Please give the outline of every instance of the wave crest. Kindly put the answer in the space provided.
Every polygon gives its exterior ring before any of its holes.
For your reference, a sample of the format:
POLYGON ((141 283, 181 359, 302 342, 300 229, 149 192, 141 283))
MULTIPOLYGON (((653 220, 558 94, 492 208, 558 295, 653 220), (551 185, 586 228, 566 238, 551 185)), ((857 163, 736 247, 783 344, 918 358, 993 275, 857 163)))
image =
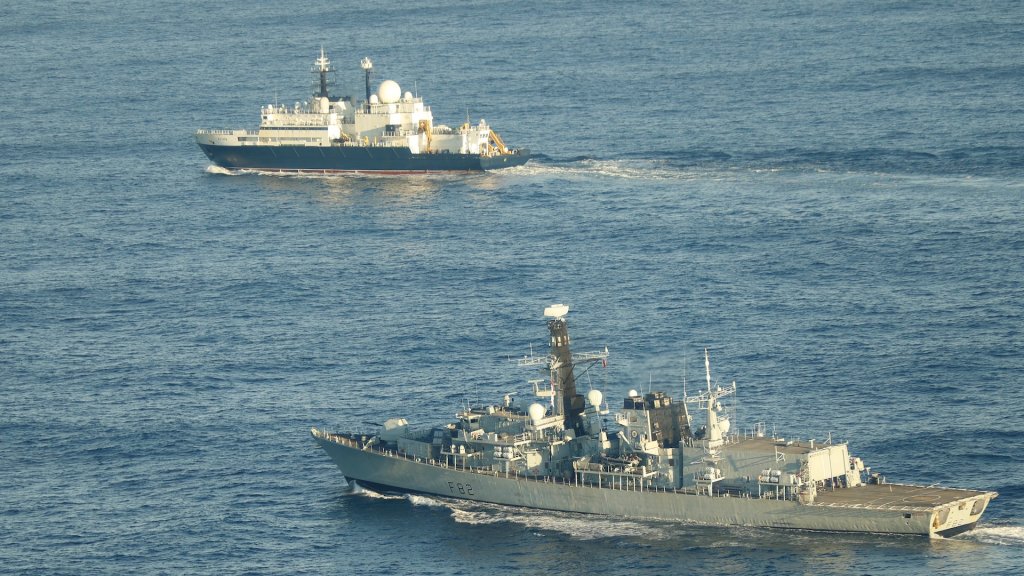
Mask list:
POLYGON ((390 500, 399 500, 404 498, 404 496, 398 495, 389 495, 380 493, 360 485, 355 481, 351 481, 352 490, 352 494, 356 494, 363 497, 375 499, 390 500))
POLYGON ((404 496, 413 506, 442 507, 451 507, 444 502, 428 496, 412 494, 407 494, 404 496))
POLYGON ((234 171, 215 165, 209 165, 205 170, 206 173, 210 174, 225 175, 232 176, 240 174, 240 172, 234 171))

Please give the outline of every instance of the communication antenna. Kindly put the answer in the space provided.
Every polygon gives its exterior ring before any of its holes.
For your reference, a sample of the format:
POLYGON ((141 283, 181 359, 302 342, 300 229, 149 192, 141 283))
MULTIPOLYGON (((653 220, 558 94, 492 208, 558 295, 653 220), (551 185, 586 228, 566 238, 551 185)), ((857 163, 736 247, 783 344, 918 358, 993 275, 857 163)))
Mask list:
POLYGON ((329 97, 328 89, 330 82, 327 75, 335 71, 325 53, 324 47, 321 45, 319 57, 315 60, 312 71, 318 75, 318 82, 314 85, 317 90, 315 94, 318 97, 329 97))
POLYGON ((686 391, 687 378, 686 377, 686 356, 684 351, 683 358, 683 374, 682 378, 683 390, 683 396, 684 400, 687 396, 686 391))

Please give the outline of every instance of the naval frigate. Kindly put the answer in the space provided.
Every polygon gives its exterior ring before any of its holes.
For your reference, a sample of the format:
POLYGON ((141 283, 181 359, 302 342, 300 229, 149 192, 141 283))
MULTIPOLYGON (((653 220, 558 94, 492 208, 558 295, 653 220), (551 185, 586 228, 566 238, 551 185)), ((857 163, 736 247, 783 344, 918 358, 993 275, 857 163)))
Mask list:
POLYGON ((374 433, 336 433, 314 428, 311 435, 340 469, 345 479, 377 491, 419 493, 528 508, 707 524, 948 537, 973 529, 997 492, 890 482, 852 455, 846 443, 787 440, 768 433, 760 424, 741 434, 733 427, 736 385, 712 385, 709 353, 704 354, 706 382, 698 394, 685 395, 680 403, 664 392, 628 392, 612 422, 604 421, 610 410, 600 390, 577 391, 577 378, 599 363, 607 365, 608 350, 573 354, 566 319, 569 307, 555 304, 544 310, 550 335, 549 355, 523 357, 518 365, 539 368, 546 377, 530 380, 536 401, 522 407, 509 395, 495 405, 466 408, 457 413, 457 420, 441 426, 414 429, 405 418, 390 418, 374 433))
POLYGON ((289 105, 269 104, 261 108, 259 129, 199 129, 195 135, 198 145, 214 164, 227 170, 249 170, 258 172, 327 174, 342 173, 401 174, 475 172, 524 165, 530 158, 529 149, 508 148, 501 137, 483 120, 472 126, 468 120, 457 128, 435 123, 431 110, 418 95, 405 91, 393 80, 383 80, 374 92, 371 88, 372 61, 366 57, 359 62, 365 74, 365 99, 357 102, 350 96, 339 97, 329 94, 335 69, 322 48, 311 70, 315 75, 313 96, 310 100, 289 105))

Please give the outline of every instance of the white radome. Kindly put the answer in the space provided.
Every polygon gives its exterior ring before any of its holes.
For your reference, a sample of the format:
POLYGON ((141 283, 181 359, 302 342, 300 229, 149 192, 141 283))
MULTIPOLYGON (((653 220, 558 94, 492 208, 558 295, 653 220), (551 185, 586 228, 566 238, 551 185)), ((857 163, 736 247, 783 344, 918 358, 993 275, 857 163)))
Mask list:
POLYGON ((535 424, 540 421, 545 417, 546 410, 544 406, 538 403, 532 403, 528 408, 528 412, 531 419, 535 424))
POLYGON ((555 304, 550 306, 549 306, 544 309, 544 316, 548 317, 559 318, 564 316, 568 313, 569 309, 568 305, 561 304, 555 304))
POLYGON ((398 83, 392 80, 385 80, 379 86, 377 95, 382 103, 387 104, 395 103, 400 100, 402 93, 401 89, 398 83))

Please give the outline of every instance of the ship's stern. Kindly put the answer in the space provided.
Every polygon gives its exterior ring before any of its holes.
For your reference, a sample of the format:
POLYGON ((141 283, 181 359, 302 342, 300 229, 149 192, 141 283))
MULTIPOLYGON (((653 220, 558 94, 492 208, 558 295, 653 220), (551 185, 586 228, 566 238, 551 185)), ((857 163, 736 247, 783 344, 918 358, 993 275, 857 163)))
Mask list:
POLYGON ((930 536, 934 538, 938 537, 945 538, 955 536, 974 529, 987 507, 990 501, 999 495, 995 492, 985 492, 973 497, 963 499, 937 508, 932 512, 930 536))
POLYGON ((525 165, 530 159, 530 149, 516 149, 504 154, 498 154, 491 156, 485 156, 481 157, 481 168, 486 171, 525 165))

